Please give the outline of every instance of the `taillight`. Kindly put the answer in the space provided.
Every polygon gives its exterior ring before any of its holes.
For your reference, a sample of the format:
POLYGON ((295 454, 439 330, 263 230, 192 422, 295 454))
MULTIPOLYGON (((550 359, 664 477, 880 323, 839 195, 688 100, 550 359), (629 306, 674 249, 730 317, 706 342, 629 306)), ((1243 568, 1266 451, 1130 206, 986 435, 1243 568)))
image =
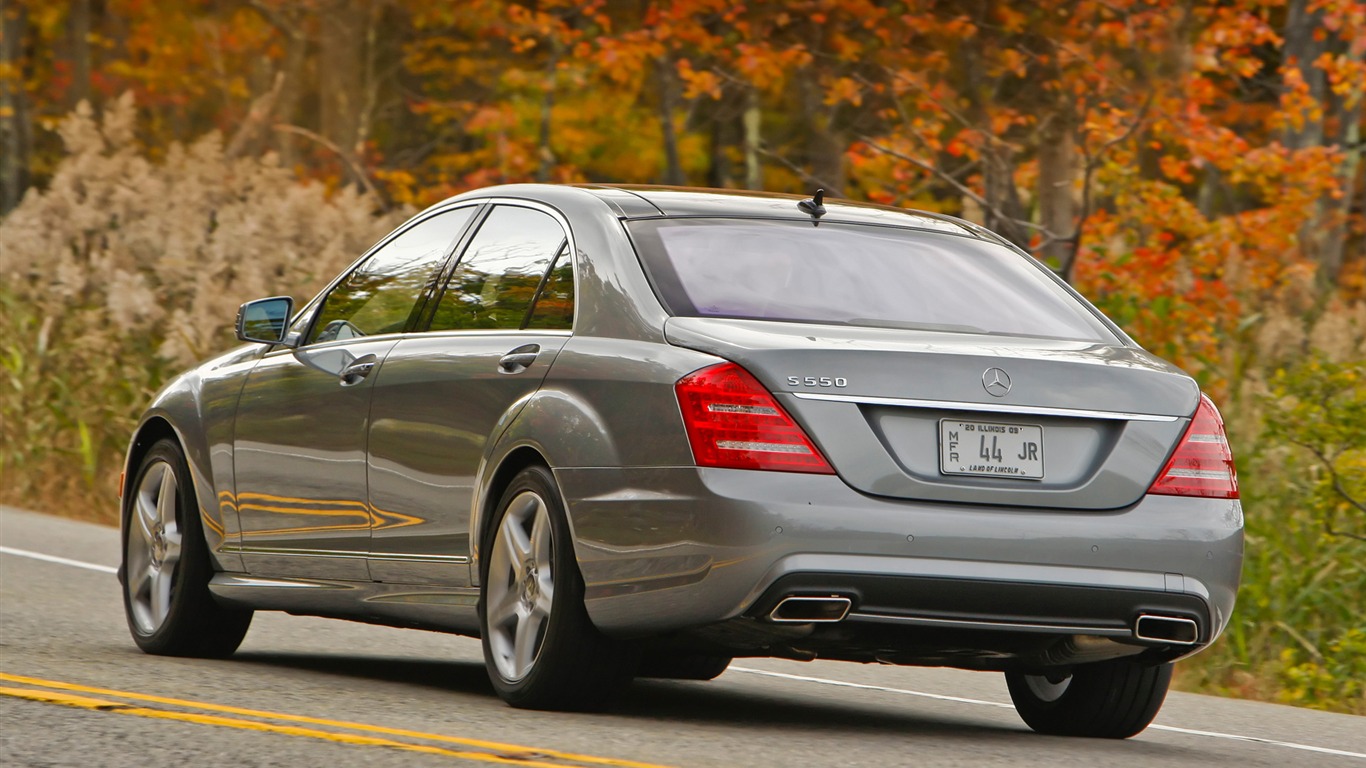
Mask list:
POLYGON ((1235 467, 1221 417, 1212 402, 1202 394, 1195 416, 1170 459, 1148 492, 1154 494, 1196 496, 1235 499, 1239 497, 1235 467))
POLYGON ((680 379, 674 386, 696 463, 706 467, 770 470, 830 474, 835 472, 800 427, 752 375, 735 363, 723 363, 696 371, 680 379))

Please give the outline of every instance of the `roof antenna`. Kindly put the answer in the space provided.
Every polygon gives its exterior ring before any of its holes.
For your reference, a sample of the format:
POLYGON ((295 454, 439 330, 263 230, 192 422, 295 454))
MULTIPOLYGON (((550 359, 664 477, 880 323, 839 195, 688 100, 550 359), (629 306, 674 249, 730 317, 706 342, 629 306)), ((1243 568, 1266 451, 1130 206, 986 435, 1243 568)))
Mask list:
POLYGON ((822 188, 818 188, 815 193, 814 198, 803 199, 796 205, 801 211, 813 217, 813 225, 819 226, 819 218, 826 214, 826 210, 823 201, 825 190, 822 188))

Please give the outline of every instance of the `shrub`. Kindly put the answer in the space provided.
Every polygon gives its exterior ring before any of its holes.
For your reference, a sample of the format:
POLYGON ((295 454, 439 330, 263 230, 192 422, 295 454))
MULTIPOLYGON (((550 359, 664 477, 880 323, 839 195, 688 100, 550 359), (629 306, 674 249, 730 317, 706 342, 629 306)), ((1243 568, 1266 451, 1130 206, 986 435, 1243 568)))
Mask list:
POLYGON ((187 146, 172 146, 162 161, 148 160, 134 142, 135 109, 130 96, 114 102, 99 121, 84 103, 58 128, 67 152, 46 190, 33 190, 0 224, 0 411, 0 500, 65 506, 80 516, 113 520, 112 483, 137 414, 169 373, 235 343, 231 327, 237 305, 249 299, 296 290, 314 291, 399 221, 400 215, 381 213, 376 200, 346 189, 331 194, 318 183, 302 183, 274 157, 226 158, 220 136, 212 133, 187 146))

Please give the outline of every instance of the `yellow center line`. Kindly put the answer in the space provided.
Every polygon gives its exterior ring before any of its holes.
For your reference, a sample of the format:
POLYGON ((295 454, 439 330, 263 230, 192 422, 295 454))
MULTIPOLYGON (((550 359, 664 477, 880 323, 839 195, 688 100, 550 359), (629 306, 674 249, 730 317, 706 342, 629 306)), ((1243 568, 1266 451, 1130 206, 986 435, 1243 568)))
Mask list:
POLYGON ((528 766, 553 766, 563 768, 563 764, 530 762, 529 758, 535 757, 622 768, 666 768, 657 764, 587 755, 499 742, 445 735, 352 722, 295 715, 108 689, 4 673, 0 673, 0 680, 58 690, 117 697, 131 700, 296 723, 316 725, 472 747, 500 752, 507 756, 462 752, 348 734, 341 734, 203 715, 134 707, 119 702, 79 703, 99 700, 0 686, 0 694, 33 700, 128 714, 259 730, 340 741, 345 743, 382 745, 460 757, 528 766))
POLYGON ((545 763, 518 757, 507 757, 487 753, 461 751, 426 745, 413 744, 376 737, 326 731, 217 716, 154 709, 116 702, 51 691, 5 687, 0 687, 0 695, 47 703, 120 714, 201 724, 319 739, 350 745, 378 746, 465 759, 538 768, 565 768, 565 763, 545 763))

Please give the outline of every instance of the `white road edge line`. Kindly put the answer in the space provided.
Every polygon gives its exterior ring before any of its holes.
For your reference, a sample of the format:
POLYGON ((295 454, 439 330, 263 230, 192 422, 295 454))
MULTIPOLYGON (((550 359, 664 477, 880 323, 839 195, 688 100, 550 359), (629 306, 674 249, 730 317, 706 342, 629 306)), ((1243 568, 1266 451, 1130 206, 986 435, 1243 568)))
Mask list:
MULTIPOLYGON (((732 665, 728 670, 769 677, 841 687, 884 692, 938 700, 989 706, 999 708, 1014 709, 1013 705, 999 702, 937 694, 897 688, 776 672, 732 665)), ((1366 753, 1361 753, 1250 736, 1190 729, 1152 723, 1149 729, 1192 735, 1258 743, 1325 754, 1359 758, 1366 758, 1366 753)))
MULTIPOLYGON (((906 695, 930 699, 1013 709, 1013 705, 998 702, 930 693, 897 688, 790 674, 737 666, 731 666, 728 670, 744 673, 796 681, 906 695)), ((1361 753, 1249 736, 1197 730, 1157 724, 1152 724, 1149 728, 1163 731, 1216 738, 1252 742, 1319 753, 1366 759, 1366 753, 1361 753)), ((6 554, 111 574, 117 573, 117 568, 24 550, 0 545, 0 554, 6 554)))
POLYGON ((796 681, 807 682, 843 687, 878 691, 955 702, 990 706, 1008 709, 1014 709, 1013 705, 990 701, 923 692, 889 687, 783 673, 744 667, 730 666, 727 670, 796 681))
POLYGON ((41 553, 4 546, 0 546, 0 554, 4 554, 17 556, 110 574, 116 574, 118 569, 114 567, 80 561, 41 553))

